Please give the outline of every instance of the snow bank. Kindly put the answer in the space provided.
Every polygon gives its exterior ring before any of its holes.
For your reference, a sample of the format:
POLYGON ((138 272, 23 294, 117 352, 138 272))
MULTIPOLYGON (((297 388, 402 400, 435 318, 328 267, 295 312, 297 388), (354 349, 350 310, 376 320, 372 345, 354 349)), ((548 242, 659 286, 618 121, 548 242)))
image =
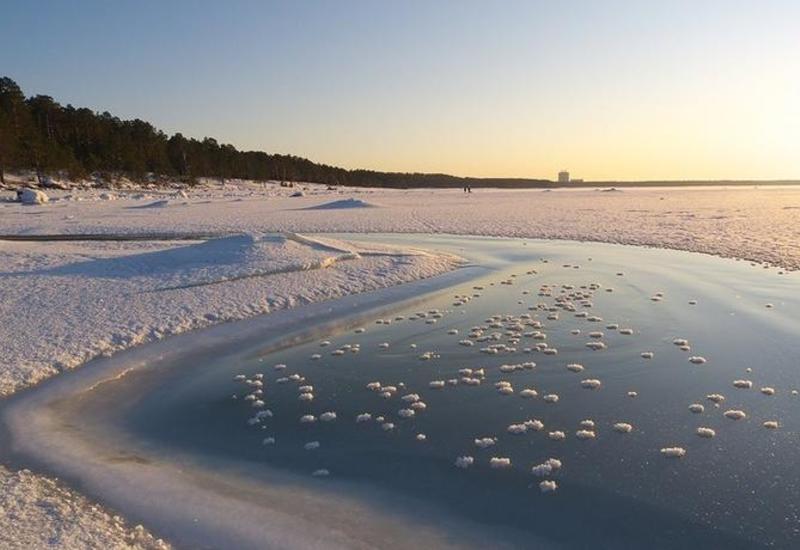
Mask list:
POLYGON ((379 206, 360 199, 350 198, 325 203, 318 205, 305 208, 305 210, 328 210, 347 209, 370 208, 376 208, 379 206))

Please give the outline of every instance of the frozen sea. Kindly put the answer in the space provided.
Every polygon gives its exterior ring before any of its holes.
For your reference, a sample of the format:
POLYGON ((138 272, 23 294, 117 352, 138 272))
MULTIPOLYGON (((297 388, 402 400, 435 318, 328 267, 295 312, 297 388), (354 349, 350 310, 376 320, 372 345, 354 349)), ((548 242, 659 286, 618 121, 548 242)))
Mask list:
MULTIPOLYGON (((800 286, 797 274, 782 275, 742 262, 689 253, 617 245, 467 237, 374 235, 374 241, 445 250, 468 258, 476 275, 467 281, 313 331, 313 321, 290 331, 266 332, 239 345, 140 368, 52 405, 59 418, 85 445, 102 441, 104 464, 139 462, 153 466, 180 458, 181 464, 259 486, 278 471, 332 503, 346 495, 391 521, 393 517, 442 533, 442 546, 482 546, 487 541, 511 547, 715 548, 796 547, 800 542, 800 487, 796 469, 800 407, 798 361, 800 286), (556 458, 562 466, 536 476, 531 468, 556 458), (555 481, 555 491, 542 492, 540 482, 555 481), (665 456, 666 448, 683 449, 683 457, 665 456), (714 437, 698 437, 697 428, 713 429, 714 437), (703 405, 703 412, 690 412, 692 404, 703 405)), ((411 547, 416 541, 413 530, 402 536, 392 530, 381 540, 384 547, 411 547)), ((220 532, 238 529, 234 518, 220 525, 220 532)), ((248 501, 253 508, 266 505, 256 493, 248 501)), ((185 533, 169 533, 174 541, 193 540, 185 533)), ((93 474, 72 472, 78 484, 93 474)), ((146 516, 141 518, 158 531, 159 521, 146 516)))

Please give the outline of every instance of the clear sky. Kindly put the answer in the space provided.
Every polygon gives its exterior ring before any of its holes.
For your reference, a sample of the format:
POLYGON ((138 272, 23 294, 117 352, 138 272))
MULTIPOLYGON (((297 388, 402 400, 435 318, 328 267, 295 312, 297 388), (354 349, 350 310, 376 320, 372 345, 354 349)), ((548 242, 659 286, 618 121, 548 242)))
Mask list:
POLYGON ((74 1, 0 0, 0 73, 14 78, 28 94, 45 93, 62 102, 147 120, 163 130, 197 137, 212 136, 241 148, 296 154, 329 164, 384 170, 442 172, 460 175, 553 178, 562 167, 585 179, 800 178, 800 0, 468 1, 363 0, 289 1, 74 1))

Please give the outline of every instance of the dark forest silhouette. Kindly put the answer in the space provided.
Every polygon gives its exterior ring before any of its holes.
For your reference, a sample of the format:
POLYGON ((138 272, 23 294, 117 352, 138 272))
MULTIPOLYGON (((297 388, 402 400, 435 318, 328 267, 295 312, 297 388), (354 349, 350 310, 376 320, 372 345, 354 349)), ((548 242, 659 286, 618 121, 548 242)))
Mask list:
POLYGON ((64 173, 73 180, 99 174, 109 177, 123 176, 136 180, 143 180, 154 176, 176 178, 192 183, 197 177, 251 179, 260 181, 311 182, 335 185, 388 187, 453 187, 480 186, 519 187, 548 184, 546 180, 462 178, 443 174, 393 173, 365 170, 349 170, 317 163, 292 155, 270 154, 258 151, 242 151, 209 137, 199 140, 185 137, 179 133, 169 136, 149 123, 138 119, 122 120, 107 112, 97 113, 89 109, 61 105, 50 96, 38 95, 26 98, 19 86, 10 78, 4 77, 0 79, 0 180, 8 170, 34 170, 41 178, 49 174, 64 173))

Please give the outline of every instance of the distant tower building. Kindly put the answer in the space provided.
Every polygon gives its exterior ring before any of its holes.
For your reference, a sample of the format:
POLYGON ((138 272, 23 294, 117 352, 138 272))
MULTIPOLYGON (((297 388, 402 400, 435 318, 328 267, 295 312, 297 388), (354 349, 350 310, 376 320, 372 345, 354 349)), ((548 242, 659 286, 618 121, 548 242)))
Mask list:
POLYGON ((563 170, 558 173, 558 183, 569 183, 570 181, 570 175, 568 171, 564 170, 563 170))

